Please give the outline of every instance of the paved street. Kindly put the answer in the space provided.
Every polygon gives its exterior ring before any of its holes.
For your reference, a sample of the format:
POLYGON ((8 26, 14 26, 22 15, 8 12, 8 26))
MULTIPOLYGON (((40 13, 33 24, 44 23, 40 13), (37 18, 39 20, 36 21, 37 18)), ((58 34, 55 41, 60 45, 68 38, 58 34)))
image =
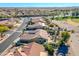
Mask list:
POLYGON ((9 46, 14 40, 18 38, 18 36, 22 33, 20 31, 23 29, 28 21, 26 21, 30 19, 26 18, 25 18, 22 24, 17 30, 18 31, 16 31, 9 37, 3 42, 0 44, 0 54, 9 47, 9 46))
POLYGON ((10 31, 8 31, 3 34, 10 34, 14 32, 15 31, 8 30, 10 31))
POLYGON ((21 26, 19 27, 17 31, 21 31, 24 27, 25 28, 29 20, 27 19, 29 18, 24 18, 24 20, 21 26))

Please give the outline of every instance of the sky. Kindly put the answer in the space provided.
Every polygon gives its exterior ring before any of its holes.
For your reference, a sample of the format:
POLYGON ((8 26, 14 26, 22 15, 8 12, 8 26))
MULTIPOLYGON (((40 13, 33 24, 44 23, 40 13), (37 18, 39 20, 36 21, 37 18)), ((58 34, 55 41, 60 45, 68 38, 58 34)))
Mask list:
POLYGON ((70 7, 74 6, 78 7, 79 5, 79 3, 0 3, 0 7, 70 7))

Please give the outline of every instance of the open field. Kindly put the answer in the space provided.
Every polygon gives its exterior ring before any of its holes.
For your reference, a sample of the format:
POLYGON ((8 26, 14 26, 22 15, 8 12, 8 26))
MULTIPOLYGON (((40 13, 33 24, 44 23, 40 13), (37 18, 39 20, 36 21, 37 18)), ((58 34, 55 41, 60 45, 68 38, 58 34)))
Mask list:
MULTIPOLYGON (((79 25, 79 23, 72 20, 68 19, 66 22, 71 25, 74 26, 75 26, 79 25)), ((79 21, 79 20, 75 20, 78 21, 79 21)))
POLYGON ((79 19, 73 19, 73 21, 79 23, 79 19))

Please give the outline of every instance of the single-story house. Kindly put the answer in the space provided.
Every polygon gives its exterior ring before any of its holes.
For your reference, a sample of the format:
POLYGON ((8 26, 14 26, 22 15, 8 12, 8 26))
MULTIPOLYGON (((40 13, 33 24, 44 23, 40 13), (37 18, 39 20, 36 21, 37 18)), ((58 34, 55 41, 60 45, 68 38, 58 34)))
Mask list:
POLYGON ((39 23, 37 22, 45 23, 44 19, 41 17, 33 17, 31 21, 34 23, 39 23))
POLYGON ((39 23, 36 23, 32 25, 27 25, 29 26, 25 29, 29 30, 38 29, 42 29, 46 26, 45 23, 37 22, 39 23))
POLYGON ((44 43, 46 41, 50 40, 51 38, 50 34, 46 33, 48 32, 42 29, 38 29, 36 30, 33 32, 34 31, 30 32, 26 33, 28 32, 26 32, 20 36, 20 41, 23 42, 27 42, 34 41, 40 43, 44 43))
POLYGON ((46 51, 45 52, 45 48, 41 45, 37 43, 33 42, 31 43, 30 43, 26 45, 21 46, 15 49, 14 48, 14 52, 13 50, 11 54, 11 52, 6 55, 9 56, 47 56, 48 55, 46 51))

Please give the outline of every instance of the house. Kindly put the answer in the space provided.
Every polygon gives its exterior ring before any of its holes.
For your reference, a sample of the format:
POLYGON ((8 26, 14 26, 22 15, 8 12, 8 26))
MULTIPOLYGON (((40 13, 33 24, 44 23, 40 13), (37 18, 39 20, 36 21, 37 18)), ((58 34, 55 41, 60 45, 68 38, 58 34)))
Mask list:
POLYGON ((29 32, 31 31, 27 32, 29 33, 26 32, 20 36, 20 41, 23 42, 29 42, 34 41, 38 43, 43 43, 43 42, 51 40, 51 38, 50 34, 46 33, 48 32, 42 29, 38 29, 34 31, 29 32))
POLYGON ((8 22, 9 19, 0 19, 0 24, 2 25, 8 22))
POLYGON ((53 23, 59 26, 62 30, 67 29, 67 31, 71 31, 74 30, 75 27, 71 25, 65 21, 60 21, 52 20, 52 24, 53 23))
POLYGON ((7 19, 8 18, 0 20, 0 24, 3 25, 10 27, 14 26, 16 23, 14 19, 15 18, 11 18, 7 19))
POLYGON ((32 20, 33 23, 39 23, 37 22, 45 23, 44 19, 41 17, 33 17, 32 20))
POLYGON ((25 29, 29 30, 38 29, 44 29, 42 28, 46 27, 45 23, 37 22, 39 23, 36 23, 32 25, 27 25, 29 26, 25 29))
POLYGON ((46 51, 45 52, 45 48, 41 45, 37 43, 33 42, 31 43, 30 43, 26 45, 21 46, 15 49, 13 49, 15 50, 11 52, 11 49, 10 52, 6 55, 9 56, 47 56, 48 55, 46 51))

